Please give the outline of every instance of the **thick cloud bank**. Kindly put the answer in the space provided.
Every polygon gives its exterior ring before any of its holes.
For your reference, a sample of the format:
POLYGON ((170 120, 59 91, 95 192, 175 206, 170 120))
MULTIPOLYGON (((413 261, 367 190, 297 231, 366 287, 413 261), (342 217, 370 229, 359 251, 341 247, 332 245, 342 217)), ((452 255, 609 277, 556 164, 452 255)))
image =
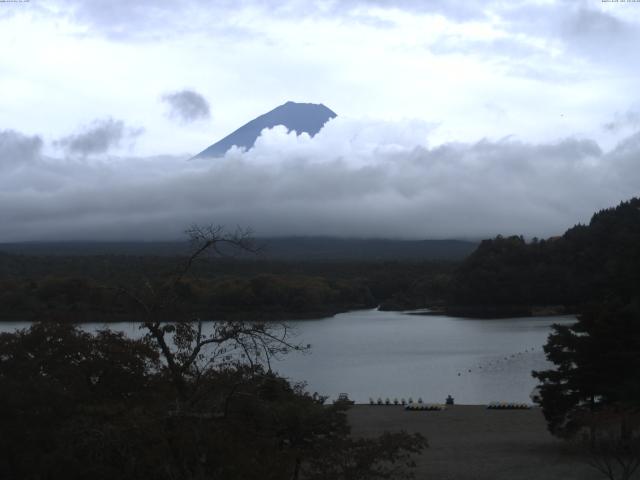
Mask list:
POLYGON ((0 171, 9 168, 14 168, 20 164, 25 163, 29 163, 39 158, 43 143, 42 139, 37 136, 30 137, 12 130, 0 130, 0 171))
POLYGON ((609 206, 638 193, 640 182, 640 133, 629 136, 612 150, 604 153, 593 140, 569 138, 546 144, 531 144, 511 138, 473 143, 452 143, 430 147, 427 141, 434 126, 420 122, 397 122, 357 121, 340 118, 330 121, 315 138, 286 132, 281 126, 264 132, 250 151, 230 150, 224 158, 189 161, 181 157, 125 158, 48 158, 40 155, 41 140, 12 132, 0 132, 0 225, 0 241, 71 239, 178 239, 185 228, 194 223, 216 223, 251 227, 259 236, 294 234, 418 238, 485 237, 500 233, 545 236, 557 234, 579 221, 587 221, 594 210, 609 206))

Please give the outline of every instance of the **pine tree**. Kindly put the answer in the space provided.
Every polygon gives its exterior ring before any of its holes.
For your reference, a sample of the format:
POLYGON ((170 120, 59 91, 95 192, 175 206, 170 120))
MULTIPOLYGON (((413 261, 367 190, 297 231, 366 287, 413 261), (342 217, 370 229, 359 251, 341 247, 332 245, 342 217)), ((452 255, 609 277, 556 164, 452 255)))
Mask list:
MULTIPOLYGON (((542 407, 550 431, 557 436, 572 436, 583 427, 594 425, 593 420, 599 413, 615 411, 620 413, 619 420, 640 410, 640 304, 637 300, 626 302, 610 300, 597 307, 591 307, 578 317, 578 322, 569 326, 555 325, 545 348, 547 359, 556 365, 556 369, 532 373, 542 382, 541 389, 542 407)), ((621 432, 626 427, 621 424, 621 432)))

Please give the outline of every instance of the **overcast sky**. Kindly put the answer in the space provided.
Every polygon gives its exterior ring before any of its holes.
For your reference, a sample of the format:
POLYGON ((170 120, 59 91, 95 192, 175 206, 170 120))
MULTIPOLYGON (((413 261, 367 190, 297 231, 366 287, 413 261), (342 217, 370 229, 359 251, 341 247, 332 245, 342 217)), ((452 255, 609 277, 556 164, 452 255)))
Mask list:
POLYGON ((177 238, 193 222, 249 226, 260 235, 297 234, 422 238, 481 237, 498 234, 553 235, 580 221, 587 221, 593 211, 638 194, 640 182, 640 100, 636 92, 640 73, 640 3, 593 0, 466 0, 462 3, 443 0, 226 1, 113 0, 0 2, 0 240, 177 238), (230 151, 224 160, 190 162, 186 160, 244 123, 287 101, 323 103, 340 115, 313 139, 277 129, 266 132, 250 152, 230 151))

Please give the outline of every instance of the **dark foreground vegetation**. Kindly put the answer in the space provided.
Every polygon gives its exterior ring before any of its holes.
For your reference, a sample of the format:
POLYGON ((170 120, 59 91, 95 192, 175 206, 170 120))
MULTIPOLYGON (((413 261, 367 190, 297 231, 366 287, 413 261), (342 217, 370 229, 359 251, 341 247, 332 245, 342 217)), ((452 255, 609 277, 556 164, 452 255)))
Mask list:
POLYGON ((0 336, 0 478, 59 479, 242 479, 398 479, 411 477, 413 462, 410 456, 426 447, 423 436, 397 432, 366 439, 351 437, 345 416, 346 402, 324 406, 324 397, 306 392, 303 385, 292 385, 270 371, 270 358, 307 347, 290 342, 285 325, 231 320, 203 323, 198 317, 183 310, 185 297, 180 293, 197 261, 204 252, 226 243, 248 251, 251 247, 244 235, 227 235, 219 229, 191 229, 194 251, 173 274, 155 278, 144 277, 113 289, 130 303, 146 336, 136 341, 106 330, 93 336, 68 323, 38 322, 26 330, 0 336), (165 321, 165 312, 172 312, 172 322, 165 321))
MULTIPOLYGON (((351 438, 345 416, 346 405, 323 405, 323 397, 312 396, 300 385, 292 385, 254 363, 231 360, 197 366, 179 358, 188 348, 174 351, 179 370, 172 369, 152 336, 136 342, 106 330, 93 337, 68 324, 38 323, 26 331, 0 336, 0 479, 205 479, 332 479, 409 478, 411 471, 411 454, 421 451, 426 442, 418 435, 396 433, 365 440, 351 438)), ((235 340, 226 342, 231 352, 234 342, 248 341, 241 327, 228 324, 223 328, 234 329, 235 340)))

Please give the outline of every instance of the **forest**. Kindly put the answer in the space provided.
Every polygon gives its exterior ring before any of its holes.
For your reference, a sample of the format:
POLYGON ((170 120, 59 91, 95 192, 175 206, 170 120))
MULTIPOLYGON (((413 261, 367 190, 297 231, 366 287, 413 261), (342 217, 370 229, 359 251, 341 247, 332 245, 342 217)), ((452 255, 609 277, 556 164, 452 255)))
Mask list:
MULTIPOLYGON (((212 319, 234 317, 252 319, 318 318, 348 310, 380 306, 390 309, 416 308, 443 302, 447 285, 456 263, 449 261, 306 261, 263 260, 246 255, 242 258, 225 258, 207 257, 198 260, 175 287, 175 293, 182 301, 178 305, 203 318, 212 319)), ((135 309, 130 300, 121 294, 121 290, 143 279, 160 282, 173 274, 184 262, 186 256, 121 255, 32 255, 0 253, 0 320, 42 320, 53 319, 76 322, 97 321, 115 321, 133 318, 135 309)), ((167 315, 178 313, 167 311, 167 315)))
MULTIPOLYGON (((179 305, 202 318, 215 319, 233 317, 262 320, 296 318, 317 318, 353 309, 379 307, 383 309, 398 310, 429 307, 452 315, 478 317, 523 316, 539 313, 576 313, 588 301, 614 293, 628 297, 640 288, 640 270, 634 267, 640 262, 640 199, 634 198, 615 207, 596 212, 588 225, 575 225, 559 237, 526 239, 521 236, 499 236, 481 242, 475 251, 463 260, 339 260, 321 259, 305 260, 267 259, 244 252, 242 256, 205 257, 198 260, 175 287, 179 305)), ((0 253, 0 319, 87 321, 112 321, 132 318, 136 311, 130 300, 121 294, 121 290, 143 278, 156 282, 171 276, 185 259, 185 255, 105 254, 64 255, 0 253)), ((165 311, 169 316, 179 312, 165 311)))
POLYGON ((534 238, 527 242, 522 236, 498 237, 481 242, 477 249, 454 271, 447 294, 447 312, 454 315, 487 317, 526 315, 537 309, 549 308, 556 313, 575 313, 581 311, 585 304, 612 296, 632 298, 640 289, 640 198, 634 198, 618 205, 595 213, 587 225, 577 225, 567 230, 562 236, 545 239, 534 238))

